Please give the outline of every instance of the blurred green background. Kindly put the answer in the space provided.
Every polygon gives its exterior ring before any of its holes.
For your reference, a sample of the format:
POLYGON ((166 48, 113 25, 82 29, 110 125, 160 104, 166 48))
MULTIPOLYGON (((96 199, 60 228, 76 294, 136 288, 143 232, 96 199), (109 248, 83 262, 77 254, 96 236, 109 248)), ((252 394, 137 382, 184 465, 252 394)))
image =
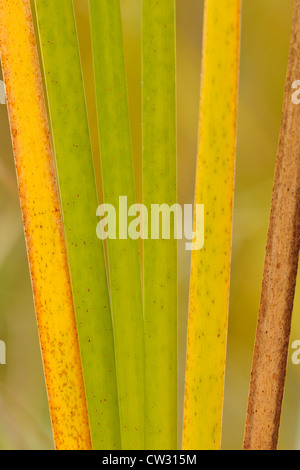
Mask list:
MULTIPOLYGON (((292 0, 243 0, 242 16, 241 67, 238 124, 236 183, 234 214, 232 271, 223 433, 222 449, 241 449, 242 445, 254 340, 260 293, 274 169, 280 125, 292 13, 292 0)), ((7 343, 7 366, 0 366, 0 449, 52 449, 53 445, 31 289, 16 183, 6 107, 0 104, 1 145, 0 150, 0 339, 7 343)), ((181 204, 193 202, 199 106, 203 4, 203 0, 177 0, 177 64, 178 86, 178 168, 179 200, 181 204)), ((122 9, 137 193, 137 199, 141 202, 141 51, 140 46, 141 0, 121 0, 122 9)), ((280 440, 280 449, 300 449, 300 366, 294 366, 289 358, 280 440)), ((96 113, 94 98, 87 0, 75 0, 79 34, 97 176, 100 184, 99 149, 97 139, 96 113)), ((182 420, 183 392, 190 253, 185 252, 183 242, 179 247, 179 395, 179 424, 182 420)), ((300 340, 300 288, 298 284, 294 313, 291 340, 300 340)))

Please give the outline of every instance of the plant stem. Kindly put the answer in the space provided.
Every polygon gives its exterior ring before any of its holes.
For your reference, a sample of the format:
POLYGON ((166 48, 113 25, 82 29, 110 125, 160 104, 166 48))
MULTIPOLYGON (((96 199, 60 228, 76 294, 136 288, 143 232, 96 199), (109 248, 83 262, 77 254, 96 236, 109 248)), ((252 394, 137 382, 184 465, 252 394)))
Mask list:
POLYGON ((298 265, 300 240, 300 162, 299 158, 300 150, 299 136, 300 120, 300 107, 292 102, 293 82, 300 79, 300 0, 295 0, 288 67, 282 120, 275 176, 264 271, 260 306, 250 387, 244 445, 244 449, 255 450, 275 450, 277 446, 285 381, 291 322, 298 265))
MULTIPOLYGON (((118 221, 120 215, 127 218, 127 212, 120 214, 118 210, 120 196, 126 196, 128 207, 135 203, 135 193, 128 105, 123 45, 120 4, 120 0, 89 0, 96 90, 101 162, 103 182, 104 202, 110 204, 116 209, 118 221)), ((126 235, 119 237, 119 221, 117 223, 117 238, 107 240, 111 301, 113 318, 121 430, 122 449, 131 450, 144 449, 144 356, 143 333, 143 317, 139 249, 138 240, 126 239, 126 235)))
POLYGON ((76 27, 72 0, 36 0, 35 2, 48 97, 64 221, 65 231, 80 345, 93 449, 121 449, 120 431, 112 322, 103 248, 103 242, 97 239, 96 232, 97 221, 96 214, 98 203, 82 75, 76 27))
POLYGON ((201 251, 192 252, 188 330, 183 445, 185 450, 215 450, 220 448, 221 438, 227 332, 231 253, 232 214, 234 186, 239 58, 240 26, 240 0, 206 0, 205 7, 199 138, 196 184, 195 204, 205 204, 205 217, 204 246, 201 251))
POLYGON ((19 189, 27 247, 44 367, 50 411, 56 448, 69 450, 90 449, 91 444, 76 325, 61 214, 44 99, 29 0, 12 0, 0 3, 0 49, 7 94, 7 101, 19 189))
MULTIPOLYGON (((142 74, 143 88, 142 92, 143 114, 143 202, 150 213, 151 204, 167 204, 171 206, 177 203, 177 153, 176 130, 176 82, 175 51, 175 0, 158 1, 154 0, 142 0, 142 74)), ((145 331, 145 411, 146 449, 177 449, 177 241, 174 237, 174 222, 172 218, 170 230, 172 239, 144 240, 144 309, 145 331)))

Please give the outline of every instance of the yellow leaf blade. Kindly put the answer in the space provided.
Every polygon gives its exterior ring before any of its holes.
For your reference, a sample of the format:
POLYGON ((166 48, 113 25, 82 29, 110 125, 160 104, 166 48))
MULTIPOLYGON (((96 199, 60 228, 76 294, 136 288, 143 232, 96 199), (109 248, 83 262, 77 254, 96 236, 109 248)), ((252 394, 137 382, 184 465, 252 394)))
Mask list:
POLYGON ((0 3, 0 48, 3 72, 6 85, 7 99, 20 196, 36 310, 54 438, 57 449, 89 449, 91 445, 76 326, 61 215, 44 101, 29 0, 12 0, 0 3))
POLYGON ((240 0, 206 0, 205 7, 204 32, 199 140, 195 204, 205 204, 205 240, 203 249, 192 253, 189 316, 183 445, 183 449, 219 449, 221 440, 224 379, 227 332, 228 304, 230 271, 232 211, 234 182, 239 55, 240 21, 240 0))

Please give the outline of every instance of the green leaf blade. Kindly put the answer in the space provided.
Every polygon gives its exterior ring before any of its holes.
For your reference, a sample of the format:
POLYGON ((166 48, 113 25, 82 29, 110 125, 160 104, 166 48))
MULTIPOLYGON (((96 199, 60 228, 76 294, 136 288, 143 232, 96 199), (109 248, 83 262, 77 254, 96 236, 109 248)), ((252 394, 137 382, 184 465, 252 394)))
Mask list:
MULTIPOLYGON (((152 0, 143 0, 142 13, 143 120, 143 201, 149 212, 152 204, 167 204, 171 206, 177 203, 177 162, 176 121, 175 36, 175 0, 166 0, 159 2, 152 0)), ((174 231, 174 221, 172 221, 170 240, 144 240, 144 307, 145 329, 145 405, 146 449, 177 449, 177 241, 172 238, 174 231)))
MULTIPOLYGON (((104 202, 113 205, 117 211, 117 220, 118 221, 119 196, 127 196, 128 207, 135 204, 134 180, 128 104, 123 45, 120 5, 119 0, 90 0, 90 13, 98 116, 98 120, 104 197, 104 202)), ((138 240, 126 239, 119 239, 119 226, 117 222, 117 240, 107 239, 111 298, 113 318, 119 398, 122 446, 123 449, 134 450, 144 449, 144 366, 143 317, 139 249, 138 240)))
POLYGON ((50 2, 43 0, 35 1, 50 113, 64 221, 65 231, 80 345, 91 432, 94 449, 119 449, 121 445, 120 441, 119 418, 112 323, 103 249, 103 245, 96 235, 97 218, 96 213, 98 203, 82 76, 75 21, 72 0, 54 0, 50 2))

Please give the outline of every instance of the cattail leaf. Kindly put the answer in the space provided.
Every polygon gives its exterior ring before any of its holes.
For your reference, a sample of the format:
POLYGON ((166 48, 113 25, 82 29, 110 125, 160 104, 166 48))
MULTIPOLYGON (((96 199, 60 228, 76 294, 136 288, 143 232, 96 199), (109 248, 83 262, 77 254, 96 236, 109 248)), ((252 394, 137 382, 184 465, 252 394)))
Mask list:
POLYGON ((203 250, 192 252, 186 376, 183 449, 219 449, 221 442, 221 436, 227 329, 231 250, 231 234, 235 160, 240 28, 240 0, 206 0, 205 9, 199 139, 195 204, 205 204, 205 238, 203 250))
MULTIPOLYGON (((119 0, 89 0, 95 76, 97 107, 103 183, 104 202, 113 206, 117 214, 116 239, 109 238, 107 242, 111 300, 113 318, 121 429, 122 449, 144 449, 144 365, 143 320, 140 268, 138 240, 127 238, 126 230, 128 227, 125 221, 125 233, 119 234, 119 196, 128 197, 122 201, 129 207, 135 204, 134 176, 133 171, 131 142, 122 33, 120 6, 119 0)), ((127 208, 120 215, 127 217, 127 208)))
POLYGON ((55 443, 57 449, 90 449, 91 445, 82 372, 65 242, 53 161, 39 65, 29 0, 13 0, 0 3, 0 48, 2 65, 6 86, 8 108, 16 165, 20 197, 37 318, 55 443))
POLYGON ((103 248, 103 242, 97 238, 96 231, 97 223, 96 212, 98 204, 82 75, 77 36, 72 0, 36 0, 35 2, 48 98, 64 222, 65 232, 79 337, 93 449, 120 449, 120 437, 118 404, 112 324, 103 248))
MULTIPOLYGON (((150 240, 144 240, 144 308, 145 330, 145 413, 146 449, 177 449, 177 242, 174 238, 174 220, 171 216, 170 239, 150 240)), ((151 204, 166 204, 170 206, 177 203, 176 134, 175 36, 175 0, 158 1, 154 0, 142 0, 142 48, 143 112, 143 201, 150 215, 151 204)))

